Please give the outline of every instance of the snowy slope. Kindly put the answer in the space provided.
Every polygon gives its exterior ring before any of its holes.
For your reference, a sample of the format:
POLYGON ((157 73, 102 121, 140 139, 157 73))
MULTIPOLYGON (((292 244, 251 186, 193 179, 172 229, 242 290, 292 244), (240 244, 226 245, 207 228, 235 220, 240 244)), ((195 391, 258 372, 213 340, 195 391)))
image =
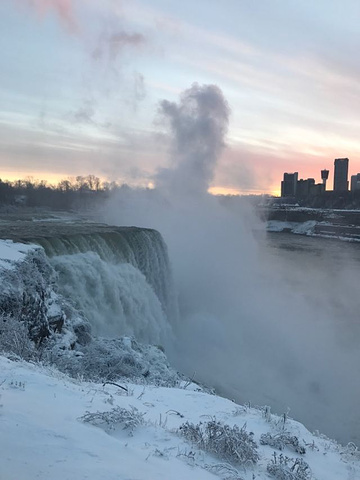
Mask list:
MULTIPOLYGON (((161 388, 153 386, 127 385, 128 393, 116 385, 87 383, 70 379, 54 370, 21 361, 15 362, 0 356, 0 450, 1 454, 0 471, 0 480, 102 480, 168 480, 234 478, 247 480, 269 478, 266 467, 273 457, 274 448, 259 443, 260 435, 267 432, 275 433, 283 431, 284 419, 254 408, 240 407, 228 400, 196 390, 195 384, 182 388, 161 388), (222 460, 201 452, 175 432, 186 421, 196 423, 214 418, 230 425, 238 424, 241 428, 246 422, 246 431, 254 433, 254 439, 258 445, 260 459, 256 467, 238 468, 238 475, 229 465, 226 469, 222 460), (108 411, 116 407, 121 407, 131 410, 133 406, 143 415, 144 423, 131 432, 121 426, 108 430, 104 427, 92 425, 79 420, 86 412, 108 411)), ((312 477, 321 480, 355 480, 360 478, 360 457, 356 449, 342 447, 327 439, 312 435, 299 423, 285 418, 285 430, 298 437, 306 452, 303 458, 311 467, 312 477)), ((301 457, 292 449, 285 447, 282 454, 294 458, 301 457)))

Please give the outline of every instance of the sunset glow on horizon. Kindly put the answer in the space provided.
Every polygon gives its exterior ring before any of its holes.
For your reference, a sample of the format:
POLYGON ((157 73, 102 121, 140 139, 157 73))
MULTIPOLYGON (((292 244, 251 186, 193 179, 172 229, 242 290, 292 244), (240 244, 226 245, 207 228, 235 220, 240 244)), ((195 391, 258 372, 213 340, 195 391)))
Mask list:
POLYGON ((167 125, 159 115, 159 105, 162 100, 177 102, 180 95, 194 83, 217 85, 232 108, 226 146, 218 162, 208 191, 214 194, 278 194, 283 173, 299 171, 299 178, 313 178, 319 183, 321 169, 327 168, 330 172, 327 188, 332 189, 333 162, 336 157, 349 157, 349 176, 360 172, 360 142, 358 133, 360 104, 360 90, 356 60, 360 36, 360 4, 354 0, 288 2, 284 0, 255 4, 251 0, 221 2, 217 0, 186 1, 179 3, 160 0, 123 2, 86 0, 4 0, 0 6, 0 35, 2 46, 0 89, 0 149, 1 179, 13 180, 30 176, 53 184, 68 177, 93 174, 102 179, 137 186, 156 185, 156 173, 171 162, 167 125))

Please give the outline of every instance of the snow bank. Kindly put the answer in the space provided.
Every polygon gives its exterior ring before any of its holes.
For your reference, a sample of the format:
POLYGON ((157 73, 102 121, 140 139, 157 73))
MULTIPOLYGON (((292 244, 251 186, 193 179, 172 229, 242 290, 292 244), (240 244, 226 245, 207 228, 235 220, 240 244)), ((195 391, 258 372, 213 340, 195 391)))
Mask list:
POLYGON ((297 234, 308 235, 312 235, 314 232, 314 228, 317 222, 312 220, 304 222, 290 222, 274 220, 269 220, 267 223, 267 230, 270 232, 283 232, 285 231, 297 234))
POLYGON ((311 478, 319 480, 353 480, 360 477, 359 452, 352 446, 344 448, 332 441, 309 433, 303 425, 287 418, 271 415, 268 409, 257 409, 239 406, 228 400, 196 390, 192 385, 182 389, 126 384, 127 392, 115 385, 102 385, 71 380, 57 371, 24 362, 15 362, 0 356, 1 434, 0 438, 1 464, 1 478, 8 480, 30 479, 51 480, 106 480, 149 480, 153 479, 176 480, 207 480, 219 478, 236 478, 245 480, 270 478, 267 473, 267 467, 275 456, 278 460, 282 454, 293 459, 301 458, 310 465, 312 474, 311 478), (179 427, 187 421, 196 424, 214 418, 231 426, 246 427, 258 445, 259 460, 256 466, 238 470, 207 453, 201 451, 178 434, 179 427), (115 408, 135 411, 142 416, 143 422, 133 430, 123 429, 123 425, 94 426, 80 420, 87 411, 92 413, 110 411, 115 408), (284 431, 297 438, 306 451, 303 456, 288 445, 281 452, 272 446, 259 444, 261 435, 268 433, 275 435, 284 431))
POLYGON ((41 248, 35 245, 31 245, 19 243, 15 243, 10 240, 0 240, 0 269, 10 269, 15 268, 16 262, 20 262, 24 260, 29 253, 41 248))

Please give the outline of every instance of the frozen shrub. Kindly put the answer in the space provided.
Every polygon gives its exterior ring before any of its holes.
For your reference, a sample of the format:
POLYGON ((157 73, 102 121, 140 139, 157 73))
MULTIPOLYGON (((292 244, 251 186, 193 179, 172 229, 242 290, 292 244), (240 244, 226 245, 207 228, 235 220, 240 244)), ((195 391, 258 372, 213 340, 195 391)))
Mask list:
POLYGON ((134 354, 133 356, 127 351, 115 340, 95 339, 87 347, 82 349, 83 354, 82 361, 82 370, 84 375, 90 378, 105 380, 114 380, 120 377, 127 377, 140 376, 142 372, 142 366, 134 354))
POLYGON ((260 438, 260 444, 264 445, 268 445, 279 450, 283 450, 286 446, 292 448, 296 452, 303 455, 306 453, 305 447, 300 444, 298 437, 294 436, 287 432, 283 432, 273 435, 269 434, 271 433, 262 434, 260 438))
POLYGON ((251 465, 256 464, 259 458, 257 450, 257 445, 251 433, 247 433, 245 425, 240 429, 236 424, 232 427, 227 425, 213 419, 204 423, 194 424, 187 422, 179 427, 179 431, 187 440, 191 442, 199 448, 214 455, 222 460, 233 464, 244 465, 251 465))
POLYGON ((221 478, 221 479, 226 480, 243 480, 243 477, 239 474, 238 470, 229 464, 223 463, 218 464, 206 465, 205 464, 205 469, 221 478))
POLYGON ((51 362, 55 363, 59 369, 75 377, 80 375, 87 379, 97 381, 115 381, 125 377, 134 382, 149 383, 161 386, 167 386, 172 387, 178 384, 181 377, 171 368, 165 355, 161 350, 154 346, 148 345, 143 345, 128 337, 123 337, 118 339, 111 339, 95 338, 88 344, 83 346, 77 345, 76 349, 60 351, 54 348, 51 357, 51 362))
POLYGON ((72 349, 64 348, 64 350, 59 349, 56 343, 49 355, 49 361, 57 366, 62 371, 74 377, 76 377, 80 375, 86 379, 94 381, 112 381, 123 377, 132 378, 141 376, 144 370, 134 355, 133 357, 119 345, 117 340, 98 339, 94 339, 86 346, 77 345, 76 349, 72 349))
POLYGON ((140 413, 136 408, 131 406, 129 409, 117 407, 109 411, 92 413, 91 412, 87 412, 79 419, 85 423, 89 423, 92 425, 104 428, 107 431, 115 430, 117 427, 121 427, 125 430, 129 430, 129 435, 132 435, 135 428, 144 424, 143 413, 140 413))
POLYGON ((267 472, 278 480, 311 480, 312 476, 311 470, 308 464, 302 459, 295 459, 286 457, 280 454, 278 458, 274 452, 274 459, 267 466, 267 472))
POLYGON ((37 359, 37 352, 33 341, 30 340, 27 326, 22 322, 10 317, 2 316, 4 317, 0 317, 0 351, 8 353, 14 354, 26 360, 37 359))
POLYGON ((342 457, 343 458, 349 461, 356 460, 360 460, 360 451, 358 447, 352 442, 350 442, 344 447, 339 447, 340 452, 342 457))

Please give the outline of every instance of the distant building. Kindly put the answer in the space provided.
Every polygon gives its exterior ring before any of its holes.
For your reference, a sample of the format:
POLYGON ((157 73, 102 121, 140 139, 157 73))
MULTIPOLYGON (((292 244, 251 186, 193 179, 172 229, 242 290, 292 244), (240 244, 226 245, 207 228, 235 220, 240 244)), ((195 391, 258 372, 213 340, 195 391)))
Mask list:
POLYGON ((307 197, 310 195, 312 186, 316 185, 315 184, 315 179, 311 178, 309 178, 305 180, 303 179, 297 180, 296 196, 299 197, 307 197))
POLYGON ((348 170, 349 158, 339 158, 334 160, 334 191, 340 192, 341 191, 348 191, 348 170))
POLYGON ((281 183, 281 197, 295 197, 297 188, 298 176, 298 172, 294 172, 296 173, 284 173, 283 181, 281 183))
POLYGON ((315 184, 315 179, 311 178, 307 178, 309 179, 301 179, 297 181, 296 196, 296 198, 306 198, 310 196, 315 196, 320 195, 325 191, 325 187, 324 183, 321 183, 315 184))
POLYGON ((318 183, 310 186, 309 193, 310 196, 315 196, 322 195, 325 191, 325 184, 323 183, 318 183))
POLYGON ((360 189, 360 173, 351 176, 351 191, 359 191, 360 189))

